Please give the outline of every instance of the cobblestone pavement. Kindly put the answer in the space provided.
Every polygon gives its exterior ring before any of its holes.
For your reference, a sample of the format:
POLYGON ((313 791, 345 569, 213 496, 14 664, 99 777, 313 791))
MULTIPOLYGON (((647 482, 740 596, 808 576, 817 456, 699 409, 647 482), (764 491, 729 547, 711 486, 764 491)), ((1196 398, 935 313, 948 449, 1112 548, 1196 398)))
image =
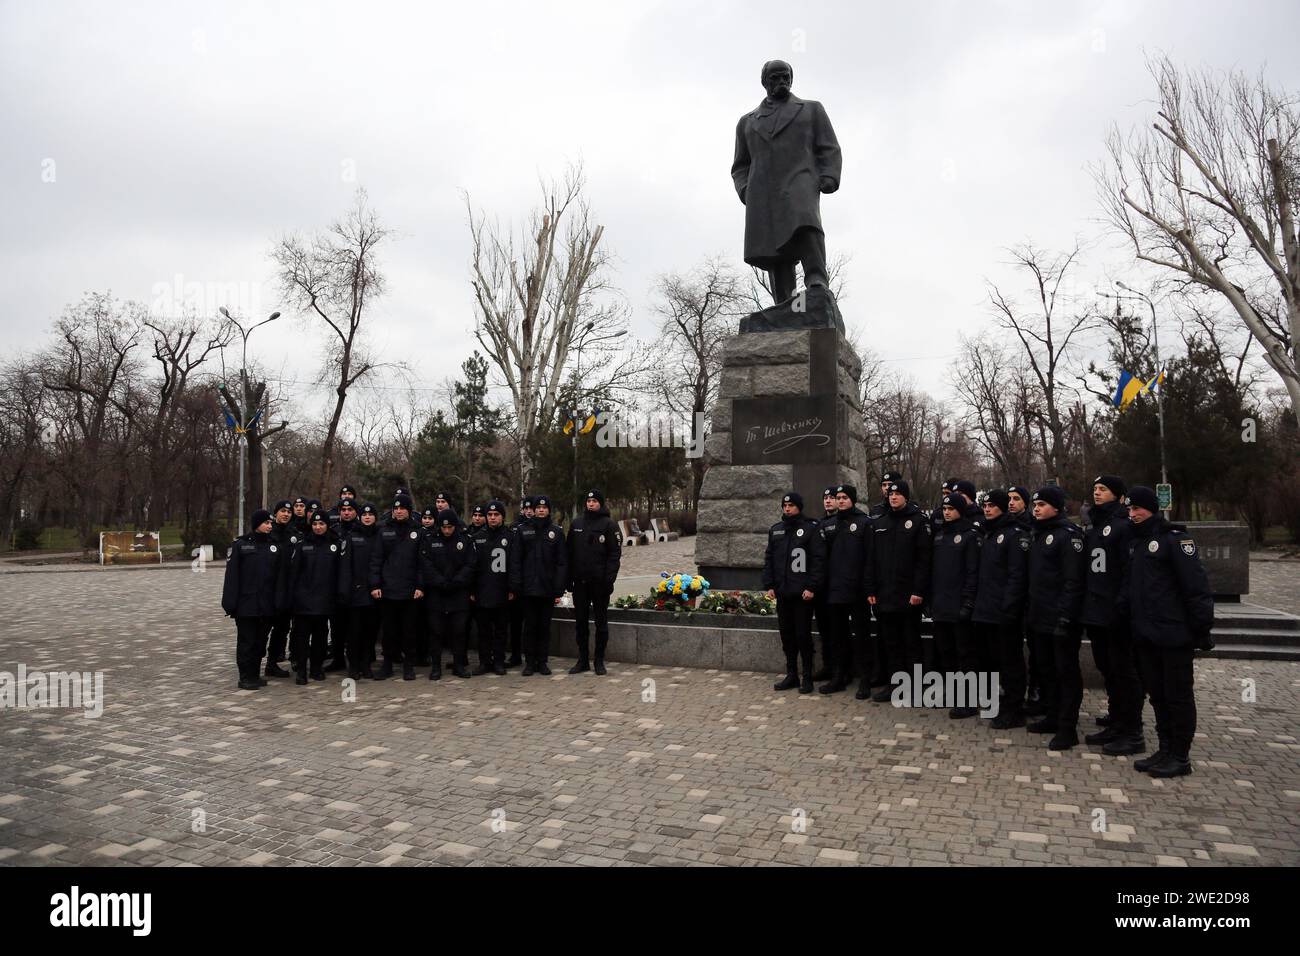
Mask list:
MULTIPOLYGON (((103 670, 107 705, 98 720, 71 709, 0 709, 0 861, 7 865, 134 864, 530 865, 547 864, 944 864, 1203 865, 1300 863, 1300 774, 1297 769, 1300 664, 1210 660, 1197 665, 1201 721, 1191 778, 1157 782, 1085 747, 1054 755, 1024 731, 994 732, 978 720, 949 721, 943 713, 771 691, 770 675, 613 665, 609 677, 518 677, 360 684, 357 702, 343 703, 339 677, 300 688, 285 680, 254 694, 234 690, 234 626, 216 608, 221 574, 139 570, 97 574, 0 576, 0 669, 103 670), (1241 678, 1254 679, 1259 702, 1242 703, 1241 678)), ((1089 691, 1084 708, 1094 714, 1102 701, 1089 691)))
POLYGON ((1262 560, 1252 557, 1250 564, 1250 593, 1243 596, 1242 600, 1300 616, 1300 559, 1268 559, 1262 560))

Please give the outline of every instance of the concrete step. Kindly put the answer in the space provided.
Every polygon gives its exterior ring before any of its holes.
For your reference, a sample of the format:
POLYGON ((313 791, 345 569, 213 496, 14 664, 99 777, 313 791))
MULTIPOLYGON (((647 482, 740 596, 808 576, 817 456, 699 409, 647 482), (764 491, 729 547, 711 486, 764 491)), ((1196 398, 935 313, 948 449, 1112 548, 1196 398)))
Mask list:
POLYGON ((1300 631, 1292 631, 1247 627, 1221 627, 1216 624, 1211 633, 1216 644, 1233 645, 1262 645, 1284 647, 1288 646, 1300 648, 1300 631))
POLYGON ((1300 661, 1300 647, 1252 644, 1217 644, 1213 651, 1196 653, 1198 657, 1226 659, 1242 659, 1268 661, 1300 661))

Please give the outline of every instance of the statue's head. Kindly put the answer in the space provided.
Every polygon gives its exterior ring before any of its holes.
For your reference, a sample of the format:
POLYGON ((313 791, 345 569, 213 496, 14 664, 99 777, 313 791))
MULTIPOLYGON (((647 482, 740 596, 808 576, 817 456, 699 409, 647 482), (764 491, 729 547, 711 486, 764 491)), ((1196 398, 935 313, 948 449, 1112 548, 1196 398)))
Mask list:
POLYGON ((762 85, 770 96, 781 98, 788 96, 791 90, 793 79, 793 70, 790 64, 781 60, 770 60, 763 65, 761 76, 762 85))

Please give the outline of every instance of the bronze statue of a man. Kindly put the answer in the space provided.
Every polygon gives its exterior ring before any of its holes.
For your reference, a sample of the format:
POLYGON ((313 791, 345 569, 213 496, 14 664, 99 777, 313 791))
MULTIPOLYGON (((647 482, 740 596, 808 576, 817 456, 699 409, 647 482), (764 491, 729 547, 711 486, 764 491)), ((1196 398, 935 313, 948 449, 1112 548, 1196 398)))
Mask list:
POLYGON ((825 110, 819 102, 792 96, 793 69, 788 63, 775 59, 764 64, 760 78, 768 94, 755 110, 742 116, 737 126, 732 178, 746 212, 744 262, 768 271, 776 304, 789 300, 795 292, 795 262, 802 263, 806 287, 828 285, 825 240, 819 209, 820 193, 832 193, 840 187, 841 151, 825 110))

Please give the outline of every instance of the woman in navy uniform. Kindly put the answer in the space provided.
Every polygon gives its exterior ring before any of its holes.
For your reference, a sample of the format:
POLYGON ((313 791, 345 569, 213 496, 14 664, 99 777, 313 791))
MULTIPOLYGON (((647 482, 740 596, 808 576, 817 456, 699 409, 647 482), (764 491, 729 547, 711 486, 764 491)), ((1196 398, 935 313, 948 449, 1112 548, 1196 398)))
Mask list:
MULTIPOLYGON (((960 492, 952 491, 941 500, 943 523, 933 539, 931 587, 929 603, 940 671, 975 673, 991 671, 994 666, 990 656, 976 641, 971 621, 973 616, 979 573, 980 540, 978 532, 965 515, 969 502, 960 492)), ((979 709, 967 701, 965 706, 954 706, 949 713, 950 718, 961 719, 978 715, 979 709)))
POLYGON ((293 618, 291 653, 295 668, 297 685, 307 685, 309 672, 312 680, 325 680, 324 667, 330 618, 348 594, 348 582, 345 575, 344 546, 330 528, 328 514, 318 511, 310 516, 311 533, 297 543, 291 553, 288 576, 289 582, 290 608, 293 618))
POLYGON ((1169 523, 1158 512, 1157 496, 1150 488, 1139 486, 1128 492, 1128 509, 1134 527, 1121 595, 1121 612, 1128 615, 1145 687, 1155 712, 1159 749, 1148 758, 1135 761, 1134 768, 1158 778, 1179 776, 1191 773, 1190 748, 1196 731, 1197 715, 1194 694, 1193 652, 1213 648, 1214 601, 1194 541, 1182 526, 1169 523))
POLYGON ((223 585, 222 608, 228 616, 235 618, 237 630, 236 658, 239 674, 238 686, 242 690, 257 690, 267 682, 259 674, 270 630, 277 615, 283 612, 287 603, 286 572, 288 553, 271 537, 272 519, 268 510, 258 509, 252 513, 250 523, 251 531, 233 542, 227 561, 223 585))
POLYGON ((519 603, 517 595, 521 592, 518 538, 515 529, 505 526, 505 504, 495 499, 486 506, 486 524, 475 537, 476 555, 478 566, 472 598, 478 638, 478 666, 476 674, 490 671, 502 677, 507 673, 505 663, 506 644, 511 610, 519 603))
POLYGON ((347 565, 347 589, 340 601, 339 616, 343 621, 349 677, 353 679, 374 679, 371 665, 380 623, 380 609, 370 594, 369 575, 371 552, 375 542, 377 513, 373 505, 364 502, 358 509, 350 499, 347 506, 340 509, 341 519, 337 527, 337 534, 346 546, 344 560, 347 565))
POLYGON ((474 540, 464 531, 460 517, 449 507, 437 512, 435 529, 425 533, 421 541, 420 554, 420 570, 430 641, 431 666, 429 680, 439 680, 442 673, 442 647, 447 646, 452 654, 452 672, 455 677, 467 679, 471 676, 468 666, 466 642, 470 599, 474 584, 476 567, 474 540))
POLYGON ((988 493, 984 502, 983 541, 980 548, 979 577, 972 619, 977 638, 990 650, 997 663, 1000 689, 1003 693, 998 712, 991 725, 995 730, 1025 726, 1024 700, 1026 691, 1023 612, 1027 586, 1027 560, 1030 543, 1029 533, 1008 513, 1009 493, 998 488, 988 493))

